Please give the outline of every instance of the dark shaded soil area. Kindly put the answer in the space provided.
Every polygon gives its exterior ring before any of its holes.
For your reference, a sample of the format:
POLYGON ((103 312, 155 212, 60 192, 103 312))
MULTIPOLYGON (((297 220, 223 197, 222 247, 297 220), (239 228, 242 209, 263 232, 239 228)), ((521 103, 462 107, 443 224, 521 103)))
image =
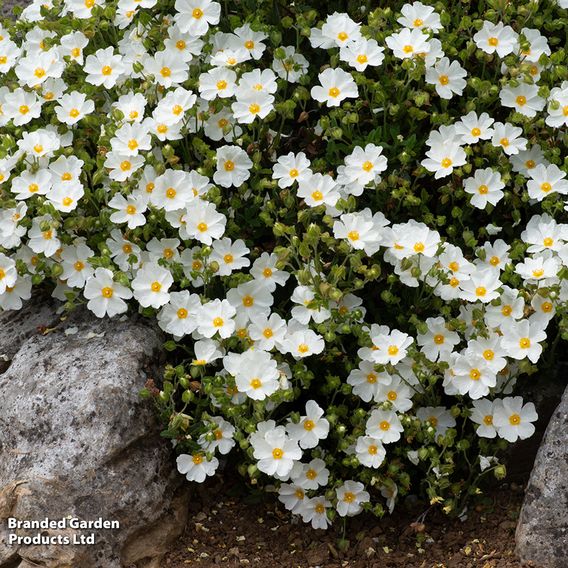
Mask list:
POLYGON ((339 541, 342 536, 341 522, 327 531, 317 531, 300 521, 296 523, 273 495, 253 499, 245 493, 239 480, 217 478, 200 487, 192 503, 188 528, 175 547, 162 564, 165 568, 233 566, 255 566, 265 568, 466 568, 517 568, 521 566, 514 552, 514 533, 523 495, 523 487, 515 483, 495 488, 471 505, 466 520, 451 519, 426 504, 400 505, 391 517, 387 514, 382 520, 363 515, 349 520, 345 535, 350 544, 346 551, 340 550, 339 541))

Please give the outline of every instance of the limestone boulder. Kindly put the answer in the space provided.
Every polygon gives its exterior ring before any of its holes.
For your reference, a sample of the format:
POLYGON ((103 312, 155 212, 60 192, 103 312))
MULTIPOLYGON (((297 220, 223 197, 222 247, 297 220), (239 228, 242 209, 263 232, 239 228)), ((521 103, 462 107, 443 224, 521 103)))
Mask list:
POLYGON ((63 322, 52 309, 37 306, 11 320, 4 314, 0 322, 0 336, 10 358, 8 367, 0 376, 0 568, 39 566, 47 568, 157 568, 164 553, 185 526, 190 487, 176 471, 175 458, 167 441, 161 438, 152 403, 138 397, 148 378, 155 378, 160 361, 161 333, 145 320, 136 318, 98 319, 80 308, 63 322), (36 546, 9 544, 10 534, 20 536, 67 537, 71 542, 90 536, 95 544, 68 544, 52 543, 36 546), (20 520, 67 519, 65 528, 38 530, 8 529, 8 518, 20 520), (71 518, 86 521, 106 520, 118 522, 119 528, 86 530, 70 527, 71 518), (6 340, 6 331, 18 339, 11 347, 6 340))
POLYGON ((568 564, 568 388, 553 414, 537 454, 534 466, 528 484, 516 532, 517 551, 522 561, 543 568, 566 568, 568 564))

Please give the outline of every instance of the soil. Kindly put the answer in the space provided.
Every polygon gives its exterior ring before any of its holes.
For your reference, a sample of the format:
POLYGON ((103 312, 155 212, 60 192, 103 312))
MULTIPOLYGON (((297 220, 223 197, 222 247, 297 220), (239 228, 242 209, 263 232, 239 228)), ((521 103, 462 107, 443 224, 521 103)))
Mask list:
POLYGON ((346 550, 341 550, 342 524, 326 531, 314 530, 300 520, 296 522, 273 495, 249 496, 238 479, 217 478, 199 487, 191 504, 188 528, 161 565, 165 568, 244 566, 269 568, 521 568, 514 551, 514 532, 523 496, 523 487, 515 483, 495 488, 471 505, 465 520, 452 519, 425 504, 416 503, 399 505, 392 516, 386 515, 382 520, 362 515, 348 520, 345 537, 350 542, 346 550))

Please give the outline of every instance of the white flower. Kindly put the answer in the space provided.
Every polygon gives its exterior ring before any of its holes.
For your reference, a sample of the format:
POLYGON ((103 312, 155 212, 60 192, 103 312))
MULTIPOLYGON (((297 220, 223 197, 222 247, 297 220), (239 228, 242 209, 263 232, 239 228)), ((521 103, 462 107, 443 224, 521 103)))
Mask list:
POLYGON ((498 408, 500 401, 491 401, 487 399, 481 399, 473 402, 472 413, 470 419, 478 425, 476 432, 478 436, 486 438, 495 438, 497 434, 495 426, 493 422, 496 408, 498 408))
POLYGON ((291 473, 293 481, 305 490, 314 490, 321 486, 324 487, 327 485, 329 477, 329 471, 326 467, 325 461, 319 458, 315 458, 307 464, 302 464, 301 472, 295 474, 294 469, 291 473))
POLYGON ((235 382, 239 392, 245 393, 248 397, 254 400, 263 400, 267 397, 275 393, 279 388, 279 373, 276 362, 266 351, 257 350, 250 349, 241 355, 237 356, 233 355, 224 357, 224 366, 227 371, 235 377, 235 382))
POLYGON ((523 133, 522 128, 514 126, 508 123, 495 122, 494 125, 494 132, 492 138, 492 144, 496 147, 501 147, 507 155, 512 155, 517 154, 521 151, 526 149, 527 139, 520 136, 523 133))
POLYGON ((189 203, 183 216, 183 224, 180 228, 180 236, 183 238, 193 238, 208 246, 212 243, 213 239, 217 239, 223 236, 225 230, 226 218, 223 214, 218 212, 214 204, 197 198, 189 203))
POLYGON ((14 260, 8 257, 4 254, 0 252, 0 294, 4 294, 7 288, 13 287, 16 282, 18 275, 16 268, 16 264, 14 260))
POLYGON ((118 210, 109 217, 111 221, 118 224, 127 223, 129 229, 133 229, 146 223, 146 219, 144 213, 147 208, 146 204, 141 197, 133 195, 132 194, 126 197, 117 192, 108 203, 109 207, 118 210))
POLYGON ((559 193, 563 195, 568 195, 568 180, 566 180, 566 173, 553 164, 547 166, 540 164, 529 172, 530 179, 527 184, 529 197, 541 201, 546 197, 554 193, 559 193))
POLYGON ((302 520, 306 523, 311 523, 312 529, 327 529, 331 522, 327 516, 327 509, 331 507, 331 502, 323 497, 314 497, 306 500, 304 507, 301 514, 302 516, 302 520))
POLYGON ((474 176, 466 179, 463 182, 465 191, 472 196, 470 201, 473 206, 480 209, 484 209, 488 203, 495 205, 503 198, 504 194, 501 190, 506 186, 502 181, 501 174, 491 168, 487 168, 482 170, 476 170, 474 176))
POLYGON ((444 436, 448 429, 456 426, 456 421, 449 411, 443 407, 422 407, 417 410, 416 415, 423 423, 426 423, 433 428, 434 428, 436 436, 444 436))
POLYGON ((379 385, 389 386, 392 381, 392 377, 384 371, 380 372, 377 371, 373 362, 362 360, 358 368, 351 371, 347 379, 347 383, 353 386, 353 394, 359 396, 365 403, 373 400, 379 391, 379 385))
POLYGON ((438 359, 442 361, 447 361, 455 346, 460 343, 460 337, 458 333, 449 330, 445 321, 443 317, 429 318, 426 321, 428 329, 426 333, 417 333, 417 344, 421 346, 421 350, 430 361, 436 362, 438 359))
POLYGON ((508 356, 519 360, 528 357, 532 363, 536 363, 540 357, 542 350, 540 343, 546 339, 546 332, 538 325, 527 320, 523 320, 518 322, 511 321, 501 326, 503 334, 501 344, 502 348, 506 351, 508 356))
POLYGON ((475 111, 471 111, 466 115, 461 118, 460 122, 456 123, 455 128, 457 134, 462 136, 462 142, 468 144, 476 143, 480 140, 490 139, 493 134, 493 130, 491 127, 495 120, 486 113, 482 113, 479 117, 475 111))
POLYGON ((223 455, 227 455, 235 445, 235 441, 233 437, 236 431, 233 425, 221 417, 212 416, 210 419, 216 426, 212 433, 214 436, 214 440, 210 441, 207 440, 205 435, 201 435, 198 441, 201 446, 208 452, 214 452, 217 450, 223 455))
POLYGON ((366 434, 371 437, 382 442, 384 444, 395 442, 400 439, 403 428, 399 418, 395 411, 376 409, 371 412, 366 424, 366 434))
POLYGON ((110 317, 127 311, 127 303, 123 300, 132 298, 132 293, 129 289, 113 280, 113 274, 110 270, 102 268, 97 268, 92 276, 87 280, 84 291, 85 296, 89 301, 86 306, 100 319, 106 315, 110 317))
POLYGON ((373 468, 378 468, 383 462, 386 456, 386 451, 384 448, 383 444, 372 437, 366 436, 360 436, 357 440, 355 451, 357 458, 362 465, 373 468))
POLYGON ((302 151, 297 154, 291 152, 284 156, 280 156, 273 168, 273 179, 276 179, 280 188, 290 187, 295 182, 307 181, 312 175, 310 168, 310 162, 302 151))
POLYGON ((159 308, 168 302, 170 297, 168 291, 173 282, 173 278, 169 270, 162 267, 156 263, 146 263, 137 273, 135 278, 132 282, 133 294, 135 299, 144 307, 148 307, 159 308))
POLYGON ((539 86, 535 85, 528 85, 524 83, 520 83, 517 87, 512 88, 508 87, 503 88, 500 93, 501 104, 506 107, 513 108, 518 112, 528 117, 534 117, 538 111, 542 111, 545 105, 545 100, 538 95, 539 86))
POLYGON ((336 69, 328 68, 318 75, 318 79, 321 85, 315 86, 311 89, 311 95, 314 99, 331 107, 339 106, 342 101, 347 98, 356 98, 358 95, 358 89, 351 75, 347 72, 338 68, 336 69))
POLYGON ((235 327, 234 317, 236 313, 235 308, 226 300, 215 299, 204 304, 201 309, 198 315, 198 332, 207 338, 212 338, 217 332, 221 338, 230 337, 234 331, 235 327))
POLYGON ((87 73, 86 81, 96 86, 102 86, 109 89, 115 86, 117 82, 125 72, 126 68, 124 65, 122 56, 114 54, 113 46, 97 50, 94 55, 87 56, 83 70, 87 73))
POLYGON ((317 173, 298 183, 297 195, 304 199, 305 203, 311 207, 316 207, 320 205, 327 205, 333 207, 337 202, 340 196, 339 189, 334 180, 328 175, 324 175, 317 173))
POLYGON ((284 426, 278 426, 264 434, 262 438, 251 439, 251 444, 254 450, 253 455, 258 460, 258 468, 261 472, 271 475, 286 476, 290 473, 295 462, 301 459, 302 452, 298 445, 297 441, 288 438, 284 426))
POLYGON ((214 475, 219 465, 218 459, 214 457, 209 461, 202 452, 197 452, 191 455, 185 454, 181 454, 178 456, 176 461, 178 470, 181 474, 185 475, 187 480, 201 483, 205 481, 206 477, 214 475))
POLYGON ((59 106, 55 107, 55 112, 59 121, 65 124, 70 125, 75 124, 85 116, 92 113, 95 108, 94 102, 87 99, 85 94, 74 91, 61 96, 58 101, 59 106))
POLYGON ((289 422, 287 426, 287 431, 291 439, 296 440, 302 449, 307 449, 314 448, 318 445, 319 440, 327 438, 330 426, 328 420, 323 417, 325 411, 313 400, 309 400, 306 404, 306 415, 300 417, 299 423, 289 422))
POLYGON ((175 20, 179 28, 182 33, 188 33, 192 36, 202 36, 206 34, 210 25, 215 25, 219 23, 221 11, 221 4, 208 0, 176 0, 174 7, 176 12, 175 20))
POLYGON ((222 146, 217 151, 217 169, 213 177, 215 183, 227 188, 232 186, 239 187, 250 177, 250 170, 253 164, 246 152, 237 146, 222 146))
POLYGON ((435 86, 436 91, 441 98, 446 99, 451 99, 454 94, 461 95, 466 85, 465 77, 467 76, 467 72, 461 67, 457 61, 450 62, 449 58, 443 57, 433 66, 426 69, 426 82, 435 86))
POLYGON ((512 442, 522 439, 529 438, 535 431, 535 426, 531 423, 538 419, 534 404, 531 402, 524 404, 521 396, 502 399, 501 404, 495 407, 494 414, 493 423, 497 431, 498 436, 512 442))
POLYGON ((412 58, 421 54, 427 54, 430 49, 430 45, 428 41, 428 36, 419 29, 412 29, 404 28, 398 32, 386 37, 385 41, 388 47, 392 50, 395 57, 402 59, 412 58))
POLYGON ((191 294, 186 290, 170 293, 168 301, 159 312, 157 317, 159 326, 167 333, 172 334, 175 338, 180 338, 193 332, 197 327, 198 322, 197 319, 201 306, 201 302, 198 294, 191 294))
POLYGON ((477 47, 486 53, 491 54, 496 52, 500 57, 504 57, 516 50, 518 43, 518 35, 510 26, 506 26, 501 22, 494 24, 488 21, 484 21, 482 29, 477 32, 473 37, 477 47))
POLYGON ((435 172, 435 179, 439 179, 451 174, 454 168, 466 164, 466 154, 462 147, 454 143, 447 143, 434 146, 426 153, 427 158, 420 163, 430 172, 435 172))
POLYGON ((337 511, 339 515, 343 517, 348 516, 354 516, 358 514, 362 511, 362 504, 369 502, 370 496, 368 492, 364 490, 364 485, 358 481, 348 480, 336 490, 337 504, 337 511))

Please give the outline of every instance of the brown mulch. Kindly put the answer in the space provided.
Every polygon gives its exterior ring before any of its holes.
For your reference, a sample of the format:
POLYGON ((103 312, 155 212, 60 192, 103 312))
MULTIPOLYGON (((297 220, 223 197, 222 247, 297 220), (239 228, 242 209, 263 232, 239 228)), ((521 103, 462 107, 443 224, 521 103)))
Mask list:
POLYGON ((514 549, 514 532, 523 496, 522 486, 514 483, 496 488, 472 505, 464 521, 450 518, 424 504, 400 505, 392 516, 387 515, 381 520, 362 515, 349 520, 345 537, 349 542, 348 549, 341 552, 339 542, 342 536, 341 524, 327 531, 315 530, 301 521, 296 523, 273 495, 258 496, 255 502, 244 490, 239 479, 213 479, 197 491, 191 506, 188 528, 173 550, 160 565, 166 568, 240 566, 272 568, 520 568, 514 549), (421 516, 425 511, 429 512, 423 520, 421 516))

